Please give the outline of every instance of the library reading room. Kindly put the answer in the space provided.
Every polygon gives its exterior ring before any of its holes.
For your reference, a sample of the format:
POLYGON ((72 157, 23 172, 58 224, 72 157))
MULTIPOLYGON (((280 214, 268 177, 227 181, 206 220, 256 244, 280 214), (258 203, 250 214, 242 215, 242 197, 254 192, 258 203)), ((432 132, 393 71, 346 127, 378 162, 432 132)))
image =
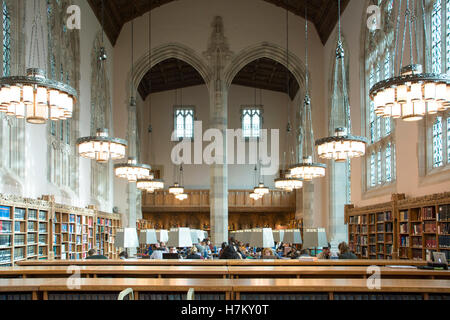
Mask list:
POLYGON ((198 315, 216 317, 246 314, 276 317, 270 299, 290 309, 293 300, 303 305, 336 300, 362 305, 374 300, 413 300, 441 304, 450 299, 450 39, 450 0, 0 0, 0 47, 0 303, 55 300, 61 303, 89 300, 129 300, 115 303, 171 303, 188 308, 165 308, 168 318, 198 315))

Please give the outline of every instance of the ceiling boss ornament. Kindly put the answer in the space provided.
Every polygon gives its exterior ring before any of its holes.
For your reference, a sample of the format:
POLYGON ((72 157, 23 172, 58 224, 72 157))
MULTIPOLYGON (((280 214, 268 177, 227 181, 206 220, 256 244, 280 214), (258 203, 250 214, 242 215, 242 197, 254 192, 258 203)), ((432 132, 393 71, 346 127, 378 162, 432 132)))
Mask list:
MULTIPOLYGON (((411 26, 418 21, 411 12, 409 5, 409 0, 406 1, 406 10, 404 16, 404 25, 402 45, 399 64, 401 68, 398 75, 388 79, 376 83, 370 90, 369 95, 375 106, 375 115, 385 117, 400 118, 405 121, 416 121, 420 120, 427 114, 435 114, 438 112, 447 110, 450 106, 450 78, 447 74, 429 73, 423 73, 422 65, 414 63, 413 35, 412 29, 416 30, 416 26, 411 26), (405 38, 407 25, 409 26, 410 60, 410 65, 402 66, 403 61, 405 38)), ((401 6, 401 0, 398 9, 398 15, 396 31, 396 46, 399 38, 399 26, 401 6)), ((425 19, 423 0, 420 0, 423 19, 425 19)), ((424 24, 425 43, 427 43, 427 37, 426 24, 424 24)), ((393 65, 395 69, 396 55, 393 57, 393 65)), ((416 40, 416 51, 417 49, 417 38, 416 40)), ((397 52, 397 45, 394 51, 397 52)))

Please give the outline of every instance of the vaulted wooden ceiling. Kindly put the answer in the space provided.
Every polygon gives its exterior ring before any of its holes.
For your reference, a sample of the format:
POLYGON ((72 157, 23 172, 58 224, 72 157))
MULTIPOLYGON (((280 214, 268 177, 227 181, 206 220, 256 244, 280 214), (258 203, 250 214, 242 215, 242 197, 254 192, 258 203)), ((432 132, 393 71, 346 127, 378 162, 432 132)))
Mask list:
MULTIPOLYGON (((286 93, 288 89, 288 75, 289 77, 289 95, 293 100, 299 89, 299 85, 291 72, 287 73, 287 69, 279 63, 273 60, 266 58, 260 58, 248 64, 238 72, 232 82, 234 84, 255 88, 281 92, 286 93)), ((203 84, 204 81, 198 72, 190 65, 178 59, 172 58, 163 61, 153 67, 143 78, 138 88, 139 93, 143 100, 151 93, 177 89, 203 84)))
MULTIPOLYGON (((299 16, 304 17, 305 13, 305 5, 308 5, 308 18, 315 26, 323 44, 325 44, 338 20, 337 13, 338 9, 337 0, 262 0, 286 9, 299 16)), ((151 10, 175 0, 104 0, 105 31, 112 44, 115 45, 117 39, 124 24, 142 15, 151 10)), ((102 0, 88 0, 90 5, 100 22, 102 14, 102 0)), ((341 13, 344 11, 350 0, 341 0, 341 13)))

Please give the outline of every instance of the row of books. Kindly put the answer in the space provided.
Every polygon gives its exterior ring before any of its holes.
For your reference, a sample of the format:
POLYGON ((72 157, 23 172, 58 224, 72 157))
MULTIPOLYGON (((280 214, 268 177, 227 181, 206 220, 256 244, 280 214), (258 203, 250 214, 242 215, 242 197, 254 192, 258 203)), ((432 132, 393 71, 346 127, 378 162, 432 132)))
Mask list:
POLYGON ((422 237, 412 237, 412 246, 415 247, 421 247, 422 245, 422 237))
POLYGON ((36 239, 36 234, 34 233, 28 233, 27 236, 27 242, 28 244, 32 244, 36 243, 37 237, 36 239))
POLYGON ((47 236, 45 235, 39 235, 39 244, 44 245, 48 244, 47 243, 47 236))
POLYGON ((441 235, 438 237, 439 245, 442 248, 449 248, 450 246, 450 236, 448 235, 441 235))
POLYGON ((39 211, 39 220, 42 221, 47 221, 47 212, 45 211, 39 211))
POLYGON ((11 222, 9 221, 1 221, 0 219, 0 233, 11 233, 12 231, 11 226, 11 222))
POLYGON ((406 210, 402 211, 399 212, 399 217, 400 221, 406 221, 410 220, 408 218, 408 211, 406 210))
POLYGON ((412 233, 415 235, 419 235, 423 233, 423 225, 418 223, 417 224, 413 224, 412 227, 412 233))
POLYGON ((425 239, 425 247, 428 248, 436 248, 437 246, 437 240, 435 239, 425 239))
POLYGON ((11 219, 10 212, 10 207, 0 206, 0 220, 5 219, 11 219))
POLYGON ((390 221, 392 221, 392 212, 390 211, 385 211, 387 212, 377 213, 377 222, 390 221))
POLYGON ((433 221, 425 221, 424 224, 424 232, 435 233, 436 231, 436 223, 433 221))
POLYGON ((36 222, 30 221, 28 221, 27 228, 28 231, 34 231, 36 230, 36 226, 37 226, 36 222))
POLYGON ((21 208, 15 208, 14 215, 14 219, 21 220, 25 220, 25 218, 26 210, 21 208))
POLYGON ((27 256, 32 256, 36 255, 36 247, 34 246, 28 246, 27 249, 27 256))
POLYGON ((405 223, 400 223, 399 226, 399 232, 402 233, 409 233, 408 227, 408 223, 407 222, 405 223))
POLYGON ((448 205, 443 205, 439 206, 438 210, 437 219, 439 221, 443 221, 450 220, 450 204, 446 204, 448 205))
POLYGON ((423 207, 422 209, 421 207, 422 218, 423 220, 434 219, 436 218, 436 216, 434 207, 423 207))
POLYGON ((405 235, 401 235, 400 238, 400 246, 403 247, 409 247, 410 244, 409 239, 410 239, 409 236, 405 235))
POLYGON ((25 243, 25 235, 23 234, 16 234, 14 238, 14 244, 17 245, 24 245, 25 243))
POLYGON ((2 251, 0 248, 0 263, 6 262, 10 262, 11 260, 11 250, 7 249, 3 249, 2 251))
POLYGON ((24 257, 24 248, 22 247, 18 248, 15 248, 14 251, 14 259, 16 260, 25 258, 24 257))
POLYGON ((438 228, 438 233, 442 235, 445 235, 450 233, 450 222, 447 222, 443 223, 439 223, 438 228))
POLYGON ((37 220, 37 210, 33 209, 28 209, 28 220, 37 220))
POLYGON ((11 236, 9 235, 0 235, 0 247, 7 247, 11 246, 11 236))

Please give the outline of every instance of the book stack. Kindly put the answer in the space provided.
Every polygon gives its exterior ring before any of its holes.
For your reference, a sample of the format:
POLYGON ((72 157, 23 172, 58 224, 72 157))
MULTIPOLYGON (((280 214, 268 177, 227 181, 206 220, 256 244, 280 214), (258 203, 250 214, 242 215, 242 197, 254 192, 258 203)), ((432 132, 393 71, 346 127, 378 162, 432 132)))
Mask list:
POLYGON ((0 206, 0 220, 10 219, 11 218, 10 213, 10 207, 0 206))
POLYGON ((414 224, 412 228, 413 234, 416 235, 421 235, 423 231, 422 224, 414 224))
POLYGON ((436 238, 426 238, 425 240, 425 244, 426 248, 435 248, 437 247, 437 243, 436 238))
POLYGON ((0 235, 0 247, 7 247, 11 246, 11 236, 9 235, 0 235))
POLYGON ((442 248, 450 248, 450 236, 448 235, 439 235, 438 239, 439 243, 439 247, 442 248))
POLYGON ((425 221, 424 224, 424 232, 427 233, 436 233, 436 223, 433 221, 425 221))
POLYGON ((435 216, 434 207, 426 207, 422 208, 422 214, 423 220, 432 220, 436 218, 435 216))
POLYGON ((1 221, 0 219, 0 233, 11 233, 12 231, 11 226, 11 222, 9 221, 1 221))
POLYGON ((404 233, 407 234, 408 232, 408 223, 400 223, 400 233, 404 233))
POLYGON ((14 219, 17 220, 25 220, 25 209, 17 208, 15 208, 14 215, 14 219))
POLYGON ((446 221, 450 220, 450 205, 441 205, 438 210, 437 219, 439 221, 446 221))
POLYGON ((37 210, 33 209, 28 209, 28 220, 37 220, 37 210))
POLYGON ((409 247, 410 243, 409 242, 409 236, 405 235, 401 235, 400 238, 400 246, 403 247, 409 247))

